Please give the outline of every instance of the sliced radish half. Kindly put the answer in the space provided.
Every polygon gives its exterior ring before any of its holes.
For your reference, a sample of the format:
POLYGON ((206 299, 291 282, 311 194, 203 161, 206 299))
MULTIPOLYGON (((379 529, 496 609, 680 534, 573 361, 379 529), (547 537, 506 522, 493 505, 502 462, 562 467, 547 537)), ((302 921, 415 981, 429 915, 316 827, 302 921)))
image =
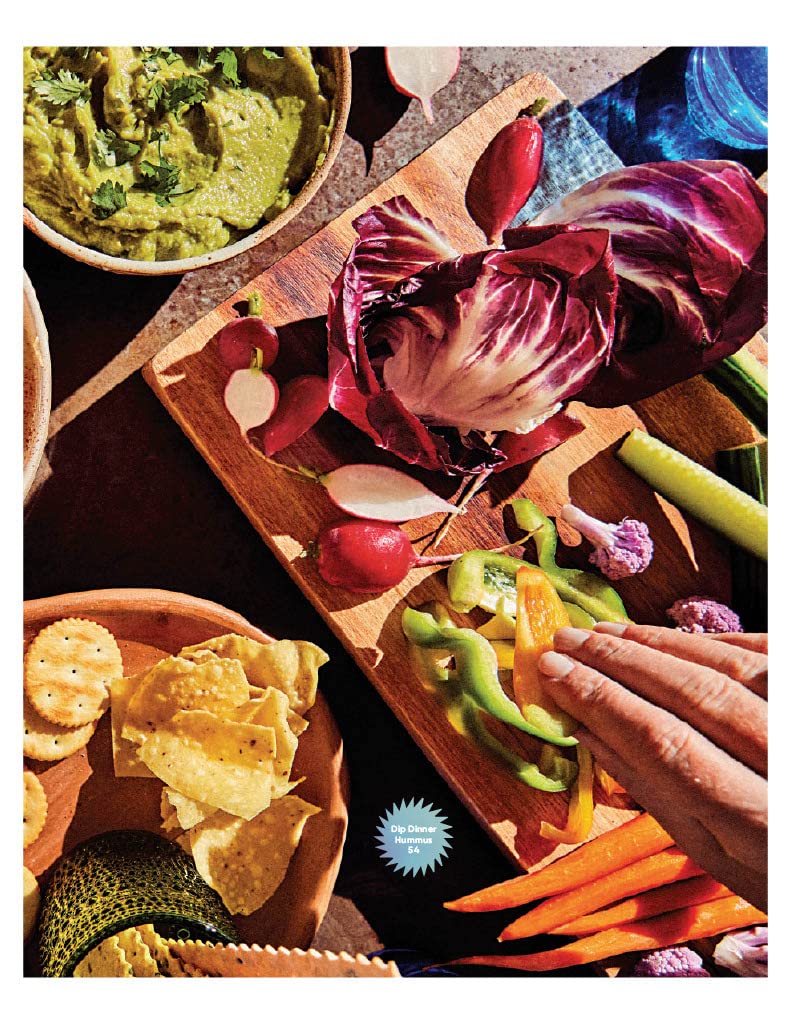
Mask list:
POLYGON ((449 84, 458 71, 461 57, 460 47, 385 47, 385 55, 388 74, 394 87, 403 94, 419 99, 426 119, 433 124, 434 118, 431 103, 432 96, 449 84))
POLYGON ((351 464, 321 475, 318 480, 326 489, 333 502, 350 515, 361 518, 398 523, 420 518, 439 512, 446 513, 456 511, 456 506, 444 500, 419 482, 401 471, 384 466, 361 464, 351 464))
POLYGON ((224 399, 227 410, 237 423, 244 436, 250 430, 267 422, 277 407, 279 395, 277 384, 271 375, 257 368, 235 370, 229 379, 224 392, 224 399))

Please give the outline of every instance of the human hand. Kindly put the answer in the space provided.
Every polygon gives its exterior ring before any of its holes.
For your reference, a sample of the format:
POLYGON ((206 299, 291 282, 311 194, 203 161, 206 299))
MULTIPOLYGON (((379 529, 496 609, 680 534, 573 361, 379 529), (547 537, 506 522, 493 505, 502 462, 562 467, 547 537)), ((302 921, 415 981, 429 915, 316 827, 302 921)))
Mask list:
POLYGON ((599 623, 593 632, 568 627, 556 632, 553 651, 543 655, 539 663, 544 687, 557 705, 582 723, 574 735, 589 748, 598 762, 668 831, 680 848, 711 875, 764 911, 767 904, 767 640, 764 634, 697 635, 660 627, 599 623))

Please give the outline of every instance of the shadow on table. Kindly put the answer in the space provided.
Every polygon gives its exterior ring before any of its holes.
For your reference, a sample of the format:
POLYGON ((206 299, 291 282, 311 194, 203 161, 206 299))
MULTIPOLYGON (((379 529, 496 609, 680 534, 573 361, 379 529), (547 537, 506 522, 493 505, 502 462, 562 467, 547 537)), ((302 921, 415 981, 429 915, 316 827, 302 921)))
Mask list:
POLYGON ((690 47, 670 47, 601 93, 579 106, 580 112, 623 162, 627 166, 652 161, 698 159, 736 160, 742 163, 757 177, 767 170, 767 150, 734 149, 704 135, 694 126, 688 115, 685 85, 685 73, 690 47))
POLYGON ((392 129, 409 107, 410 98, 397 92, 390 81, 387 72, 383 47, 359 47, 352 55, 352 76, 354 84, 351 106, 346 129, 347 134, 362 145, 366 161, 366 174, 370 169, 373 158, 374 145, 392 129))

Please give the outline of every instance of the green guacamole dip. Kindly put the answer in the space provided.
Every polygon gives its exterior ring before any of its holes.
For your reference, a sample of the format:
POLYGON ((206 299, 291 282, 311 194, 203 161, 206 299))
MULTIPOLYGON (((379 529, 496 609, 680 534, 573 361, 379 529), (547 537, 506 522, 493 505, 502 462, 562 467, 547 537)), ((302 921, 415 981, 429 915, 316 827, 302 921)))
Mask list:
POLYGON ((68 238, 111 255, 140 260, 174 260, 200 255, 226 246, 284 210, 326 154, 333 117, 331 97, 335 86, 330 71, 314 63, 308 47, 260 48, 31 47, 24 51, 24 203, 38 218, 68 238))

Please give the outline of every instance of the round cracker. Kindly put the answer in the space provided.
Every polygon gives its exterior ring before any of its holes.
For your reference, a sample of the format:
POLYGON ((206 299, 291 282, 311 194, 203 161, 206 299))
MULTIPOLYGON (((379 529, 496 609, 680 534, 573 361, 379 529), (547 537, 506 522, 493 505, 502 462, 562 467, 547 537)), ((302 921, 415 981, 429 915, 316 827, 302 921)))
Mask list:
POLYGON ((26 943, 34 928, 38 913, 40 902, 40 889, 35 875, 23 864, 23 938, 26 943))
POLYGON ((109 705, 109 693, 112 680, 123 675, 122 657, 115 639, 106 628, 90 620, 71 618, 52 623, 40 632, 31 643, 25 657, 25 690, 33 706, 42 717, 56 724, 71 727, 84 725, 99 718, 109 705))
POLYGON ((75 753, 86 745, 95 732, 97 722, 93 721, 81 727, 72 728, 56 725, 41 717, 31 704, 26 695, 23 697, 23 722, 24 726, 23 747, 23 756, 42 761, 58 761, 75 753))
POLYGON ((46 794, 40 780, 32 771, 25 769, 23 773, 24 794, 23 801, 23 844, 26 848, 37 839, 43 829, 46 820, 48 806, 46 794))

